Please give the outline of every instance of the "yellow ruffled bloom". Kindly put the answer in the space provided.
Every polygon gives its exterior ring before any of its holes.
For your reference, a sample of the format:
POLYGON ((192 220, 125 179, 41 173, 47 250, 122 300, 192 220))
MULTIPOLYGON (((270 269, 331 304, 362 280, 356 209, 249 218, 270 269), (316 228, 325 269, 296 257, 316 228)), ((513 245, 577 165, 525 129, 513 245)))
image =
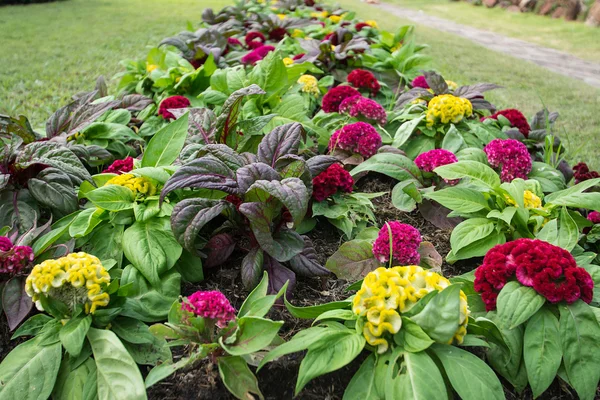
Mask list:
POLYGON ((313 12, 309 15, 313 18, 321 18, 323 19, 328 17, 329 15, 328 11, 323 11, 321 12, 313 12))
POLYGON ((294 64, 294 60, 293 59, 289 57, 285 57, 284 59, 283 57, 283 61, 284 65, 288 66, 294 64))
POLYGON ((286 19, 286 15, 284 14, 277 14, 277 16, 278 16, 280 20, 282 20, 286 19))
POLYGON ((458 88, 458 84, 455 82, 453 81, 447 80, 445 81, 449 89, 453 91, 457 89, 458 88))
POLYGON ((157 189, 155 185, 148 179, 144 177, 137 177, 132 174, 123 174, 115 177, 106 182, 105 186, 108 185, 114 185, 123 186, 128 188, 134 193, 136 197, 141 196, 145 197, 148 196, 152 196, 157 193, 157 189))
POLYGON ((336 24, 340 22, 343 16, 333 15, 329 17, 329 19, 330 21, 336 24))
POLYGON ((305 35, 303 31, 299 29, 294 29, 292 32, 291 36, 294 38, 303 38, 305 35))
MULTIPOLYGON (((542 208, 542 203, 541 198, 531 191, 525 189, 523 199, 525 208, 530 209, 537 209, 542 208)), ((505 195, 506 203, 515 207, 518 207, 518 204, 511 198, 505 195)))
POLYGON ((471 116, 473 111, 471 102, 464 98, 454 96, 450 94, 443 94, 434 97, 428 104, 428 110, 426 116, 427 126, 431 127, 436 123, 448 124, 449 123, 458 123, 465 117, 471 116))
POLYGON ((374 20, 369 20, 365 21, 365 23, 373 28, 378 29, 378 25, 376 21, 374 20))
POLYGON ((146 69, 147 72, 149 73, 157 69, 158 67, 157 65, 153 64, 147 64, 146 69))
MULTIPOLYGON (((366 276, 360 289, 354 298, 352 310, 356 315, 365 318, 363 334, 368 344, 376 347, 379 354, 386 352, 389 347, 389 336, 398 332, 402 326, 401 314, 408 311, 421 299, 430 292, 435 290, 440 291, 449 286, 450 282, 439 274, 425 270, 418 266, 408 266, 394 267, 389 269, 381 267, 366 276)), ((465 336, 469 313, 466 296, 461 290, 460 295, 460 314, 459 327, 451 342, 462 343, 465 336)))
POLYGON ((84 305, 86 313, 95 313, 97 307, 103 307, 108 305, 110 299, 108 293, 104 293, 104 289, 110 282, 110 276, 98 258, 83 252, 70 254, 55 260, 47 260, 35 266, 26 280, 25 290, 35 303, 38 310, 44 311, 40 300, 41 296, 51 297, 64 303, 73 311, 79 305, 84 305))
POLYGON ((318 82, 316 78, 314 76, 310 75, 303 75, 298 79, 297 83, 303 85, 301 90, 305 93, 308 93, 317 96, 321 93, 320 92, 318 86, 318 82))

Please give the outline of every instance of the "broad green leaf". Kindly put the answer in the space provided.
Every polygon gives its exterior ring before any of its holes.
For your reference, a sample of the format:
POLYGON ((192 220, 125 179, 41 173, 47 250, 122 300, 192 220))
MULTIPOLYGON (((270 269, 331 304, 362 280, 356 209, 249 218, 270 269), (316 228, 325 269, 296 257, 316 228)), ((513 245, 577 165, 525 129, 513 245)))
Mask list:
POLYGON ((404 189, 410 185, 414 185, 415 180, 405 180, 395 185, 392 191, 391 199, 394 206, 400 210, 406 212, 412 212, 417 206, 417 201, 408 193, 404 189))
POLYGON ((430 193, 425 194, 424 197, 435 201, 439 203, 443 206, 451 210, 461 213, 473 213, 485 209, 489 209, 487 201, 484 195, 480 191, 458 186, 460 187, 449 187, 430 193))
POLYGON ((136 364, 116 335, 112 331, 90 328, 87 335, 91 345, 97 369, 98 400, 143 400, 147 399, 144 382, 141 374, 136 364))
POLYGON ((248 366, 246 361, 241 356, 233 356, 231 357, 219 357, 218 362, 219 373, 222 380, 227 389, 238 399, 254 399, 254 395, 256 395, 262 400, 264 398, 258 386, 258 381, 248 366))
POLYGON ((562 351, 560 343, 559 326, 559 322, 552 312, 545 308, 541 308, 527 323, 525 330, 523 348, 523 357, 525 364, 530 385, 531 386, 534 398, 539 397, 550 385, 554 380, 561 363, 562 357, 562 351))
POLYGON ((367 359, 365 359, 358 371, 354 375, 346 388, 344 392, 343 400, 380 400, 383 396, 377 392, 375 381, 376 377, 376 367, 377 359, 375 354, 371 354, 367 359))
POLYGON ((87 199, 91 201, 98 208, 110 211, 120 211, 133 208, 135 197, 134 193, 127 187, 116 185, 107 185, 94 190, 86 194, 87 199))
POLYGON ((461 148, 465 146, 465 140, 461 134, 455 126, 451 125, 450 129, 448 131, 444 136, 442 143, 442 148, 449 151, 453 153, 457 153, 461 148))
POLYGON ((192 364, 194 360, 192 357, 185 357, 175 363, 168 363, 166 362, 156 366, 151 370, 146 377, 145 383, 145 387, 148 388, 161 381, 171 375, 178 370, 186 367, 192 364))
POLYGON ((400 181, 411 179, 421 180, 421 173, 412 160, 405 156, 393 153, 378 153, 358 165, 350 172, 353 177, 362 172, 369 171, 381 173, 400 181))
POLYGON ((91 325, 92 321, 91 315, 84 316, 79 316, 71 319, 63 326, 59 332, 59 337, 62 344, 70 355, 73 357, 77 357, 81 351, 88 331, 91 325))
POLYGON ((394 335, 395 342, 409 352, 419 352, 424 350, 431 346, 434 342, 423 330, 420 326, 413 322, 410 318, 402 317, 402 327, 399 332, 394 335))
POLYGON ((453 346, 448 345, 434 344, 429 348, 441 362, 454 390, 458 393, 461 399, 466 400, 496 399, 501 400, 505 398, 503 389, 499 380, 495 374, 486 363, 476 356, 471 353, 453 346))
POLYGON ((533 288, 525 286, 516 281, 510 281, 501 290, 497 300, 498 318, 506 327, 512 329, 527 321, 532 316, 545 304, 546 299, 535 291, 533 288))
POLYGON ((331 310, 338 309, 342 309, 349 308, 351 304, 351 301, 347 300, 332 302, 324 304, 312 306, 302 307, 298 307, 294 306, 285 299, 285 304, 287 309, 294 317, 304 319, 312 319, 316 318, 324 312, 331 310))
POLYGON ((432 358, 425 352, 409 353, 397 348, 387 369, 387 376, 385 388, 385 399, 409 399, 418 400, 441 399, 447 399, 447 393, 441 373, 432 358), (402 357, 402 363, 404 368, 396 375, 395 368, 399 356, 402 357))
POLYGON ((453 230, 450 238, 450 242, 452 247, 452 251, 456 253, 467 246, 490 235, 493 231, 495 227, 495 223, 485 218, 471 218, 462 222, 453 230))
POLYGON ((468 178, 470 182, 486 189, 495 189, 499 187, 501 183, 498 174, 492 169, 486 165, 475 161, 459 161, 459 162, 438 167, 433 171, 444 179, 452 180, 457 179, 468 178))
POLYGON ((571 252, 576 245, 579 239, 579 230, 577 225, 574 219, 570 215, 566 207, 563 206, 560 215, 560 222, 558 234, 558 241, 557 245, 571 252))
POLYGON ((219 342, 226 352, 232 355, 237 356, 250 354, 263 349, 269 345, 275 337, 280 328, 283 324, 283 321, 274 321, 257 317, 247 316, 238 319, 238 330, 236 340, 231 344, 223 342, 223 337, 219 338, 219 342))
POLYGON ((100 215, 102 211, 95 207, 91 207, 83 210, 79 213, 77 215, 69 227, 69 235, 75 238, 82 237, 87 235, 101 222, 100 215))
POLYGON ((96 375, 96 368, 94 360, 88 357, 87 360, 74 369, 72 371, 68 358, 63 359, 56 383, 52 395, 53 400, 80 400, 85 399, 84 394, 84 388, 91 375, 96 375))
POLYGON ((409 121, 403 122, 398 128, 395 133, 392 144, 393 147, 399 148, 406 143, 406 142, 411 136, 415 130, 418 125, 425 117, 423 114, 422 116, 413 119, 409 121))
POLYGON ((44 314, 36 314, 27 320, 16 330, 11 338, 13 340, 18 337, 25 336, 35 336, 52 318, 44 314))
POLYGON ((422 311, 409 318, 415 323, 432 339, 439 343, 447 343, 451 340, 458 328, 460 320, 460 284, 452 284, 441 291, 429 301, 422 311))
POLYGON ((581 208, 586 208, 591 210, 600 211, 600 193, 596 192, 583 192, 586 190, 596 185, 600 184, 600 178, 597 178, 584 181, 574 186, 557 192, 552 193, 545 197, 546 204, 562 205, 570 207, 581 208))
POLYGON ((160 129, 152 138, 144 152, 141 163, 141 167, 155 167, 171 165, 177 158, 182 150, 187 136, 188 120, 188 112, 174 121, 160 129))

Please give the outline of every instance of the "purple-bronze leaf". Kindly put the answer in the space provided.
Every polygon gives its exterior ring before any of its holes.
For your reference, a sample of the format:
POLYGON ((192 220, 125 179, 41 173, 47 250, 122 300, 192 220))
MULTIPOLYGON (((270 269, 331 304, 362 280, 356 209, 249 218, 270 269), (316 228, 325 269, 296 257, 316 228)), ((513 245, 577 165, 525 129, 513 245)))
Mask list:
POLYGON ((201 157, 209 155, 221 161, 228 166, 231 170, 235 171, 247 164, 247 162, 245 158, 241 156, 228 146, 223 144, 209 144, 203 147, 197 152, 197 157, 201 157))
POLYGON ((265 254, 264 265, 264 269, 267 271, 269 279, 268 290, 268 294, 277 294, 285 284, 287 282, 289 282, 285 294, 287 298, 290 298, 294 289, 296 282, 296 277, 294 272, 280 264, 277 260, 265 254))
POLYGON ((119 106, 130 111, 140 111, 142 110, 154 102, 151 98, 138 94, 130 94, 123 96, 120 100, 121 102, 119 106))
POLYGON ((207 268, 211 268, 223 264, 231 255, 235 248, 236 244, 233 237, 227 233, 221 233, 214 236, 209 240, 204 249, 207 254, 207 257, 203 265, 207 268))
POLYGON ((420 257, 420 266, 429 269, 434 272, 441 273, 441 267, 443 262, 443 258, 437 251, 432 243, 425 241, 420 244, 418 250, 420 257))
POLYGON ((418 207, 421 214, 425 219, 440 229, 447 230, 451 230, 464 220, 458 217, 450 217, 449 219, 448 214, 452 211, 436 202, 425 199, 421 202, 418 207))
POLYGON ((189 139, 197 143, 207 144, 214 143, 215 128, 216 122, 216 117, 213 111, 207 108, 191 108, 189 111, 189 122, 188 129, 189 139))
POLYGON ((278 126, 264 137, 258 147, 257 156, 258 161, 259 161, 274 167, 278 158, 288 154, 297 154, 298 152, 301 140, 304 135, 304 131, 300 123, 290 123, 284 125, 278 126))
POLYGON ((290 267, 297 275, 309 277, 316 276, 328 276, 331 272, 322 266, 319 263, 316 251, 311 240, 306 236, 301 236, 304 240, 304 247, 301 253, 289 260, 290 267))
POLYGON ((14 330, 25 318, 29 313, 33 307, 33 303, 30 297, 26 294, 24 278, 16 277, 9 280, 5 285, 2 294, 2 307, 6 315, 10 332, 14 330))
POLYGON ((39 165, 47 167, 53 167, 61 171, 66 174, 78 184, 85 180, 91 181, 91 176, 77 156, 68 148, 58 143, 46 141, 47 142, 33 142, 26 146, 16 159, 15 166, 20 169, 24 169, 33 165, 39 165))
POLYGON ((196 198, 186 199, 178 203, 173 210, 171 217, 171 227, 176 240, 187 250, 191 253, 196 255, 199 254, 195 244, 198 234, 206 224, 218 216, 226 209, 231 208, 231 204, 222 200, 213 200, 196 198))
POLYGON ((256 202, 266 202, 271 196, 277 199, 287 208, 291 215, 295 224, 299 224, 306 213, 309 200, 309 196, 307 188, 301 180, 297 178, 287 178, 280 181, 257 180, 248 190, 245 197, 247 201, 256 202))
POLYGON ((237 181, 238 186, 241 193, 247 192, 251 185, 258 180, 265 180, 272 181, 281 179, 278 172, 268 165, 260 162, 256 162, 245 166, 236 171, 237 181))
POLYGON ((335 274, 338 278, 350 281, 355 281, 365 277, 368 273, 377 269, 380 265, 372 253, 372 242, 363 240, 353 240, 343 244, 326 262, 326 268, 335 274))
POLYGON ((226 143, 227 137, 228 135, 232 134, 231 130, 237 122, 240 112, 240 108, 244 97, 249 95, 262 94, 266 93, 258 85, 252 84, 250 86, 237 90, 231 94, 222 107, 221 112, 216 121, 216 138, 218 143, 226 143))
POLYGON ((248 290, 252 290, 260 281, 262 275, 264 260, 264 251, 259 247, 253 247, 244 258, 241 265, 241 276, 244 287, 248 290))
POLYGON ((336 157, 325 155, 318 155, 308 159, 306 162, 312 177, 315 177, 326 170, 330 166, 338 161, 336 157))
POLYGON ((213 157, 209 156, 193 160, 179 168, 169 179, 166 183, 161 193, 161 201, 173 190, 185 188, 220 190, 230 194, 239 194, 234 172, 223 162, 213 157))

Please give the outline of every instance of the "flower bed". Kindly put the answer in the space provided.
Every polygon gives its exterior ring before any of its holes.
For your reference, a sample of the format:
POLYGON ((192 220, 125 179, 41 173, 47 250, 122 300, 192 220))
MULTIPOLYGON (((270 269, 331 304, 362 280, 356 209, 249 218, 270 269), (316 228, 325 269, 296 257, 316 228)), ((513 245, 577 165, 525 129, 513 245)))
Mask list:
POLYGON ((201 28, 164 39, 145 59, 124 61, 117 94, 108 93, 103 80, 49 117, 44 133, 33 130, 25 118, 0 117, 4 150, 0 163, 0 262, 7 329, 1 333, 19 343, 9 354, 5 342, 0 370, 0 395, 19 398, 24 388, 35 388, 37 398, 97 396, 102 399, 185 398, 338 398, 351 399, 444 398, 452 392, 465 399, 502 398, 504 391, 563 396, 568 386, 582 399, 593 399, 600 378, 599 269, 600 202, 598 173, 579 163, 572 170, 564 158, 569 154, 552 126, 558 115, 543 109, 530 120, 516 109, 498 110, 484 95, 499 86, 480 82, 460 86, 427 69, 425 47, 416 43, 412 26, 393 33, 380 30, 375 21, 361 21, 351 12, 303 0, 273 4, 259 1, 203 12, 201 28))

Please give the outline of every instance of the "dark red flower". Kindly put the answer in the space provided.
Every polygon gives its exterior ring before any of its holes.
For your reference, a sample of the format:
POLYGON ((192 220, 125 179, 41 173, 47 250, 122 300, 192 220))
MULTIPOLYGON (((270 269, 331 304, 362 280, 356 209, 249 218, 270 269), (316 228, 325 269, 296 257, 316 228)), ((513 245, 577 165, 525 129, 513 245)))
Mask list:
POLYGON ((189 60, 190 64, 196 69, 200 68, 204 63, 206 61, 206 57, 201 58, 203 59, 195 59, 189 60))
POLYGON ((411 84, 413 88, 417 87, 425 89, 430 89, 430 87, 426 80, 425 76, 424 75, 420 75, 413 79, 412 83, 411 84))
POLYGON ((228 37, 227 40, 229 46, 243 46, 240 40, 236 38, 232 37, 228 37))
POLYGON ((279 27, 272 29, 269 33, 269 38, 274 41, 278 42, 284 38, 288 33, 287 30, 281 27, 279 27))
POLYGON ((483 120, 488 119, 493 119, 497 120, 498 116, 501 115, 508 119, 513 127, 518 128, 521 133, 527 138, 531 129, 529 124, 526 118, 519 110, 513 109, 504 109, 506 110, 501 110, 488 117, 481 118, 483 120))
POLYGON ((129 172, 133 170, 134 165, 134 161, 133 157, 129 156, 124 159, 120 160, 116 160, 108 167, 102 173, 111 173, 120 174, 129 172))
POLYGON ((324 96, 322 102, 322 108, 324 112, 329 113, 335 112, 339 112, 339 108, 342 101, 348 98, 359 95, 360 97, 360 92, 353 88, 349 86, 338 86, 330 89, 324 96))
POLYGON ((590 170, 586 163, 580 162, 573 167, 575 183, 579 183, 588 180, 600 177, 600 174, 596 171, 590 170))
POLYGON ((257 62, 261 60, 271 51, 275 50, 275 46, 265 45, 255 49, 251 51, 241 58, 241 62, 244 64, 249 64, 253 65, 257 62))
POLYGON ((305 53, 299 53, 301 54, 294 55, 293 58, 294 61, 298 60, 305 56, 305 53))
POLYGON ((340 164, 333 164, 313 179, 313 198, 318 201, 322 201, 338 192, 338 190, 349 193, 352 192, 354 181, 351 175, 340 164))
POLYGON ((172 113, 167 110, 172 109, 176 109, 185 108, 189 107, 191 103, 186 97, 177 95, 166 98, 162 101, 159 106, 158 115, 162 116, 165 119, 175 119, 175 117, 172 113))
POLYGON ((255 49, 262 46, 265 43, 266 39, 264 35, 260 32, 252 31, 253 32, 248 32, 245 37, 245 41, 246 45, 249 49, 255 49))
POLYGON ((347 80, 350 84, 356 88, 362 89, 366 89, 371 91, 372 95, 376 95, 380 89, 380 85, 375 76, 369 71, 361 69, 355 69, 348 75, 347 80))
POLYGON ((365 118, 368 122, 377 123, 381 125, 385 125, 387 121, 387 114, 384 108, 374 100, 364 97, 360 96, 354 96, 346 99, 340 104, 339 111, 340 113, 347 114, 353 117, 365 118))
POLYGON ((315 5, 315 1, 313 0, 304 0, 305 5, 309 7, 311 7, 315 5))
POLYGON ((329 33, 324 37, 322 41, 328 40, 333 37, 334 33, 335 34, 334 32, 331 32, 329 33))
POLYGON ((355 29, 359 32, 364 28, 369 27, 370 29, 370 25, 364 22, 360 22, 355 25, 355 29))
POLYGON ((372 248, 372 252, 376 259, 382 263, 388 262, 390 258, 390 250, 394 262, 402 266, 415 265, 419 265, 420 261, 420 255, 418 251, 422 240, 419 230, 412 226, 398 221, 392 221, 386 223, 380 230, 372 248), (392 236, 390 241, 390 231, 392 236))
POLYGON ((12 248, 13 244, 9 237, 4 236, 0 236, 0 251, 8 251, 12 248))

